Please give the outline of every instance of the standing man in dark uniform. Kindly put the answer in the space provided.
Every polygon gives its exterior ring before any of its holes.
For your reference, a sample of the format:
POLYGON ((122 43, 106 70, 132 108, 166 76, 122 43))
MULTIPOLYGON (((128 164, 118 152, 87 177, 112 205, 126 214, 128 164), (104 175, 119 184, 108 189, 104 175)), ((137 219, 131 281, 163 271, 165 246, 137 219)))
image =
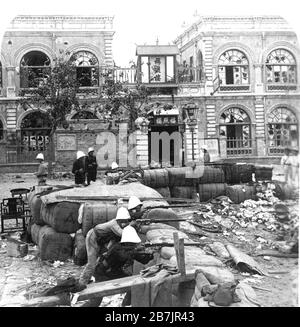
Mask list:
POLYGON ((85 154, 81 151, 77 151, 77 159, 74 161, 73 166, 72 172, 75 176, 75 182, 76 186, 85 186, 86 172, 86 158, 85 154))
POLYGON ((88 150, 88 155, 86 158, 87 176, 87 185, 91 185, 90 184, 91 181, 95 182, 96 181, 97 171, 97 167, 98 167, 97 163, 96 158, 94 155, 94 148, 92 147, 91 146, 88 150))

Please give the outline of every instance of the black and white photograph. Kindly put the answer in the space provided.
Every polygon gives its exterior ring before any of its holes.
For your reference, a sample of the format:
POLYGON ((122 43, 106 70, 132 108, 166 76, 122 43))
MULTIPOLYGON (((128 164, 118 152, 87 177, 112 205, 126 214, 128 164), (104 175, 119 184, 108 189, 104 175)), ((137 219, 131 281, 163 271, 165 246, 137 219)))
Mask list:
POLYGON ((149 322, 179 325, 197 323, 205 307, 275 308, 299 307, 299 144, 300 98, 300 26, 296 1, 287 0, 283 2, 254 0, 249 3, 233 0, 223 1, 169 0, 51 1, 45 4, 35 0, 1 3, 0 41, 0 310, 5 307, 106 307, 102 322, 141 325, 149 322))

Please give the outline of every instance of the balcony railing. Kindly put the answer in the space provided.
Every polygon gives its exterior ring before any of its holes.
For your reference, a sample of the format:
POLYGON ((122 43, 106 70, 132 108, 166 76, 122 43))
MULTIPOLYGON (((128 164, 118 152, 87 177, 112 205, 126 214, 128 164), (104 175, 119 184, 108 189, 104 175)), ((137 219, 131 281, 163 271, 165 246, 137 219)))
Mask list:
POLYGON ((180 84, 199 83, 203 83, 204 81, 204 72, 202 68, 194 67, 185 67, 187 68, 178 67, 177 69, 178 83, 180 84))
POLYGON ((226 145, 227 147, 227 155, 228 157, 245 156, 249 156, 253 155, 253 151, 252 142, 254 142, 250 139, 227 139, 226 145))

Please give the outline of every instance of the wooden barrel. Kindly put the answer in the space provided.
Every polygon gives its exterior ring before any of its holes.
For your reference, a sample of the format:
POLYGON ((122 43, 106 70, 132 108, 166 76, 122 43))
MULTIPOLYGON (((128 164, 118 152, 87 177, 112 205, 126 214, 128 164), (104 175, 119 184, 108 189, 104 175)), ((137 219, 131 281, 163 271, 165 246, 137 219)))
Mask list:
POLYGON ((255 168, 255 177, 257 181, 271 181, 272 179, 272 175, 273 167, 269 167, 257 166, 255 168))
POLYGON ((225 176, 223 170, 220 168, 213 167, 209 166, 205 166, 203 176, 199 178, 199 184, 221 183, 223 183, 225 182, 225 176))
POLYGON ((34 243, 38 245, 40 258, 42 260, 47 260, 56 261, 54 260, 64 261, 72 257, 73 243, 73 239, 69 234, 65 233, 59 233, 49 226, 45 225, 46 226, 40 226, 33 223, 31 230, 31 236, 34 243))
POLYGON ((75 233, 80 227, 78 220, 78 210, 80 206, 80 203, 71 202, 63 201, 64 202, 53 203, 45 205, 46 204, 42 203, 41 208, 41 218, 45 223, 53 228, 58 232, 63 233, 75 233))
POLYGON ((170 189, 171 191, 171 193, 172 197, 181 198, 183 198, 192 199, 195 194, 194 187, 192 186, 174 186, 170 189))
POLYGON ((150 187, 153 188, 157 188, 168 187, 169 185, 169 178, 168 171, 165 169, 146 169, 148 170, 144 170, 144 174, 143 179, 145 185, 150 187))
POLYGON ((227 184, 223 183, 213 183, 209 184, 199 184, 198 190, 199 194, 199 197, 201 202, 205 202, 215 198, 221 195, 225 195, 226 193, 226 188, 227 184))
POLYGON ((194 179, 192 178, 186 178, 189 176, 189 172, 191 169, 191 167, 180 167, 176 168, 167 168, 167 169, 169 176, 169 187, 171 188, 175 186, 192 186, 194 181, 194 179))
POLYGON ((75 265, 82 266, 86 264, 87 262, 87 254, 85 238, 83 235, 82 230, 78 230, 75 235, 74 241, 73 252, 73 261, 75 265))
POLYGON ((83 210, 82 225, 82 233, 84 237, 86 236, 87 232, 98 224, 104 223, 110 220, 115 218, 118 208, 115 204, 107 202, 92 202, 90 203, 86 203, 83 210))
POLYGON ((237 204, 249 199, 256 200, 256 190, 255 186, 243 185, 239 184, 241 185, 235 185, 227 186, 226 189, 226 196, 228 196, 233 202, 237 204))

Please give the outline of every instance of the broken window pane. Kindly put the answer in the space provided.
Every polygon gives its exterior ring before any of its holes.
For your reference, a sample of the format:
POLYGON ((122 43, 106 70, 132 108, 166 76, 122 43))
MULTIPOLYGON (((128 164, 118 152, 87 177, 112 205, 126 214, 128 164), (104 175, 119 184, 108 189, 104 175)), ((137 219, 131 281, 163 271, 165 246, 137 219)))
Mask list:
POLYGON ((228 85, 235 84, 233 85, 244 84, 249 84, 249 65, 248 60, 244 54, 240 51, 236 50, 228 50, 221 55, 218 62, 219 68, 219 78, 222 84, 228 85))
POLYGON ((95 55, 90 52, 86 51, 80 51, 78 52, 73 54, 71 58, 77 68, 76 69, 77 79, 81 87, 97 87, 99 84, 99 65, 98 60, 95 55))
POLYGON ((50 60, 48 56, 44 53, 39 51, 31 51, 26 53, 21 60, 20 67, 20 84, 21 88, 31 88, 37 87, 42 84, 49 74, 50 66, 50 60))
POLYGON ((284 49, 276 49, 269 54, 266 61, 267 65, 266 64, 267 78, 267 83, 296 83, 296 61, 291 53, 284 49))

